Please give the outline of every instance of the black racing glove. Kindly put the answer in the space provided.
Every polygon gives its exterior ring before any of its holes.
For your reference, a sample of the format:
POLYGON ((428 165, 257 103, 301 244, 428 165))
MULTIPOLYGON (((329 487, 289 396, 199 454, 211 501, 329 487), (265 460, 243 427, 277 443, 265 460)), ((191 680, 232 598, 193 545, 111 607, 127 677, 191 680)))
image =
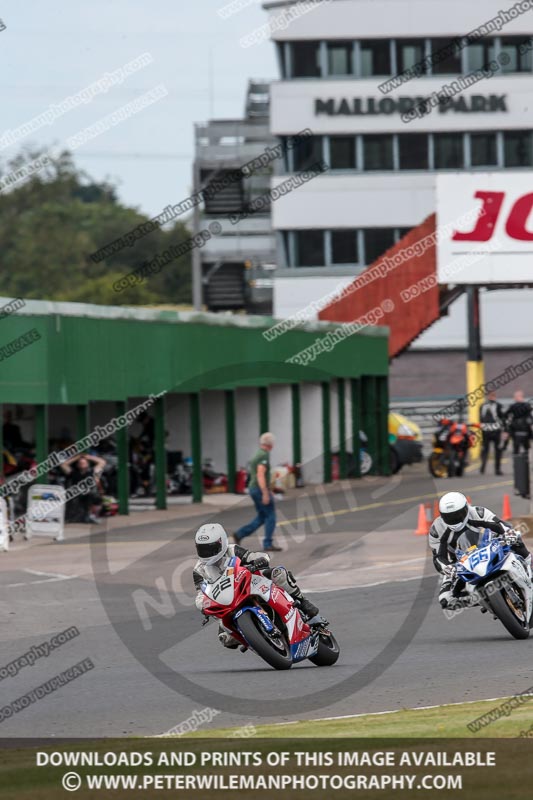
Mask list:
POLYGON ((260 570, 267 569, 270 565, 268 559, 261 557, 246 564, 246 567, 252 572, 260 570))

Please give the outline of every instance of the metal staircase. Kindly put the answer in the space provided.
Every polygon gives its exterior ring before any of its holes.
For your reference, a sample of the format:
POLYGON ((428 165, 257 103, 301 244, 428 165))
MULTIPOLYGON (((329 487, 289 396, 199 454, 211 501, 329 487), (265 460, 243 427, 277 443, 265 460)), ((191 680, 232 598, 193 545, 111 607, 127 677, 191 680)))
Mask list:
MULTIPOLYGON (((420 255, 402 259, 400 265, 392 267, 384 277, 378 277, 368 284, 363 281, 359 275, 346 290, 343 297, 325 307, 319 314, 319 319, 341 322, 355 322, 379 306, 384 310, 384 316, 378 321, 380 325, 388 326, 390 330, 389 345, 389 358, 394 358, 404 352, 415 339, 442 316, 446 314, 449 306, 463 291, 462 287, 449 288, 436 283, 436 248, 434 242, 420 255), (420 281, 431 279, 426 285, 430 287, 406 303, 401 293, 420 281), (393 306, 392 310, 386 311, 391 300, 393 306)), ((391 248, 370 265, 368 269, 383 262, 391 264, 394 258, 424 238, 435 234, 436 218, 433 213, 419 225, 409 231, 391 248)))

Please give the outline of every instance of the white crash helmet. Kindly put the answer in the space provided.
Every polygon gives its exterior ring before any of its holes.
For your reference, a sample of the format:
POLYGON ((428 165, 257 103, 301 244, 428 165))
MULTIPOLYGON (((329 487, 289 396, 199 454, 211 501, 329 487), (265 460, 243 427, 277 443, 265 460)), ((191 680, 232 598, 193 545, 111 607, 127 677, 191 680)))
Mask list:
POLYGON ((226 531, 220 523, 209 523, 201 526, 196 533, 195 537, 195 541, 197 553, 200 560, 204 565, 213 565, 226 555, 228 547, 228 539, 226 531))
POLYGON ((442 496, 439 502, 439 509, 440 515, 444 523, 453 531, 458 531, 463 529, 467 520, 469 511, 469 507, 467 499, 462 493, 456 492, 449 492, 442 496))

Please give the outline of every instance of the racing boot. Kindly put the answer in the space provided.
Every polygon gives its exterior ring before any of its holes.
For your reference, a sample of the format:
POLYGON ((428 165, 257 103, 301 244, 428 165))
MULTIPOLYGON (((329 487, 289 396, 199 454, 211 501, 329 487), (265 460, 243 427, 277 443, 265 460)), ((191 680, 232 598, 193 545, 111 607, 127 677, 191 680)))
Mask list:
POLYGON ((303 594, 296 582, 292 573, 282 566, 272 568, 271 578, 274 583, 290 595, 301 612, 307 619, 311 619, 319 614, 319 609, 307 598, 303 594))
POLYGON ((445 579, 441 585, 438 598, 440 604, 443 609, 448 608, 453 602, 453 590, 452 592, 453 581, 449 579, 445 579))
POLYGON ((309 620, 319 615, 319 609, 307 598, 303 595, 300 589, 298 589, 299 596, 296 596, 296 593, 293 592, 291 595, 302 614, 309 620))
POLYGON ((221 626, 219 626, 218 637, 221 644, 225 647, 229 649, 237 649, 239 646, 239 642, 229 633, 221 626))

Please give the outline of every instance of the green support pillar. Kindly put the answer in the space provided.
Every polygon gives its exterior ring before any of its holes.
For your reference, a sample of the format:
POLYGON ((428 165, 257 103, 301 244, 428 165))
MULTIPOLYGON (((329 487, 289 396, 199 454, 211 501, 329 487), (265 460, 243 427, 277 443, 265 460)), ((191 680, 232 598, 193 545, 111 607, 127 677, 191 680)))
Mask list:
POLYGON ((78 404, 76 407, 76 436, 77 440, 80 440, 87 436, 89 432, 89 422, 88 405, 78 404))
MULTIPOLYGON (((48 410, 47 406, 43 404, 35 405, 35 435, 36 457, 37 464, 41 464, 48 456, 48 410)), ((49 476, 45 473, 36 478, 36 483, 46 484, 49 476)))
POLYGON ((227 466, 228 484, 228 492, 235 492, 236 470, 236 438, 235 415, 235 394, 234 390, 226 390, 224 394, 225 400, 225 415, 226 437, 227 466))
POLYGON ((361 411, 362 403, 361 398, 362 394, 361 385, 361 379, 350 379, 351 397, 351 412, 352 434, 352 442, 354 462, 354 477, 361 477, 360 448, 360 431, 362 427, 361 411))
POLYGON ((376 378, 373 376, 363 376, 362 390, 363 400, 362 413, 363 429, 368 439, 368 450, 372 459, 372 467, 369 474, 379 474, 378 455, 379 448, 378 436, 377 393, 376 378))
POLYGON ((269 415, 268 392, 268 387, 259 387, 259 397, 260 435, 265 432, 269 431, 269 415))
POLYGON ((347 479, 347 474, 346 439, 346 413, 345 390, 345 380, 340 377, 337 381, 338 401, 338 414, 339 436, 339 473, 340 479, 347 479))
POLYGON ((0 463, 0 479, 3 479, 4 475, 4 471, 3 442, 3 406, 0 402, 0 463))
MULTIPOLYGON (((128 429, 126 425, 117 430, 116 435, 118 462, 118 475, 117 482, 118 494, 119 514, 126 515, 129 513, 129 483, 128 452, 128 429)), ((123 416, 126 414, 126 401, 116 401, 116 417, 123 416)))
POLYGON ((190 407, 191 450, 193 462, 193 467, 192 496, 193 502, 201 502, 203 493, 202 468, 201 437, 200 408, 200 397, 199 393, 190 393, 189 397, 190 407))
POLYGON ((301 403, 300 384, 291 384, 291 397, 292 419, 292 438, 293 464, 302 464, 301 434, 301 403))
POLYGON ((327 483, 331 482, 331 437, 330 392, 330 386, 329 382, 321 382, 322 396, 322 414, 323 436, 323 466, 324 482, 327 483))
POLYGON ((389 404, 388 389, 388 378, 385 376, 381 376, 376 379, 377 383, 378 403, 378 416, 377 420, 379 448, 379 470, 381 475, 387 476, 391 474, 391 465, 388 426, 388 408, 389 404))
POLYGON ((165 443, 165 397, 161 396, 156 399, 154 406, 155 423, 154 427, 155 435, 155 468, 156 490, 156 508, 162 510, 167 509, 166 486, 166 477, 167 469, 165 443))

